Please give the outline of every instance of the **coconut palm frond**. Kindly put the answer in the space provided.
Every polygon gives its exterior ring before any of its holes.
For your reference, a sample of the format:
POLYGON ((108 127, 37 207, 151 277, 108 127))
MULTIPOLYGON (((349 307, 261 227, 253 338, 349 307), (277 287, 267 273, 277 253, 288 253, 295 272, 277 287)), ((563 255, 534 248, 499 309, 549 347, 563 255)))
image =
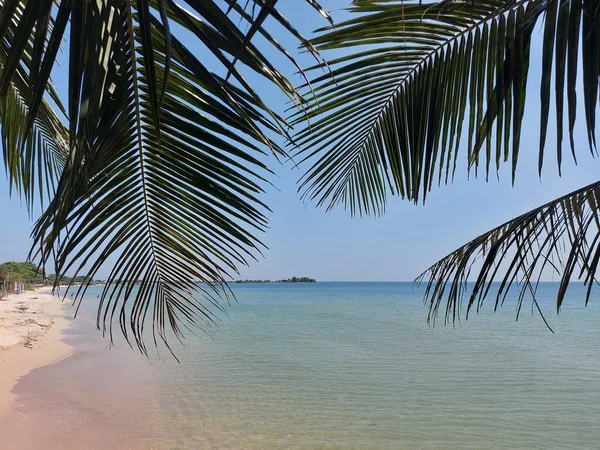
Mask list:
MULTIPOLYGON (((286 122, 268 106, 242 75, 246 70, 255 71, 297 102, 302 101, 290 82, 253 43, 252 35, 271 36, 265 27, 267 15, 283 22, 274 2, 255 1, 231 2, 232 12, 224 2, 187 0, 3 1, 0 11, 0 33, 4 40, 0 86, 16 86, 25 100, 21 117, 2 115, 2 131, 8 131, 20 121, 24 134, 34 136, 39 128, 52 139, 64 138, 52 199, 34 226, 32 258, 56 265, 57 286, 66 272, 87 279, 77 291, 76 301, 82 300, 91 279, 110 262, 114 267, 100 298, 97 325, 111 335, 117 322, 128 340, 147 352, 145 337, 150 334, 154 343, 167 342, 171 332, 180 339, 186 330, 213 325, 228 293, 225 281, 241 266, 258 255, 262 247, 258 235, 266 228, 268 207, 259 199, 271 173, 266 163, 271 154, 286 155, 273 136, 286 134, 286 122), (61 133, 42 127, 52 111, 48 98, 61 109, 51 89, 50 76, 57 61, 57 46, 63 42, 68 30, 68 91, 64 125, 59 121, 61 133)), ((266 44, 280 53, 286 50, 271 37, 266 44)), ((9 98, 10 89, 0 92, 2 102, 9 98)), ((37 140, 32 148, 42 151, 37 140)))
POLYGON ((34 200, 39 197, 40 202, 52 197, 56 183, 68 152, 68 132, 62 121, 65 116, 59 99, 52 85, 47 82, 44 87, 52 101, 58 105, 58 112, 54 110, 46 99, 35 100, 31 87, 40 78, 40 60, 44 51, 52 53, 57 50, 55 42, 50 39, 50 35, 60 33, 60 28, 65 26, 61 16, 57 15, 58 23, 50 13, 50 5, 26 5, 22 2, 3 2, 0 18, 0 96, 0 117, 3 157, 11 188, 23 195, 28 209, 32 213, 34 200), (19 26, 24 22, 36 24, 36 31, 28 34, 24 27, 19 26), (31 111, 34 104, 36 112, 31 111))
POLYGON ((417 202, 424 199, 435 183, 446 183, 453 178, 461 143, 465 144, 469 170, 484 170, 486 175, 506 162, 510 164, 514 181, 519 154, 530 60, 540 55, 542 64, 539 171, 547 158, 546 138, 551 108, 556 113, 557 147, 555 151, 559 170, 563 157, 563 134, 566 114, 572 151, 575 156, 573 139, 577 102, 583 102, 590 149, 596 150, 595 134, 600 68, 600 9, 596 0, 520 0, 428 1, 356 0, 350 10, 354 17, 322 30, 310 43, 325 56, 333 50, 336 57, 327 61, 333 77, 322 73, 323 64, 315 65, 311 85, 316 97, 309 97, 304 111, 291 114, 299 130, 293 140, 300 148, 297 159, 311 164, 299 184, 304 197, 331 208, 340 203, 357 215, 382 213, 388 196, 395 195, 417 202), (534 28, 542 26, 542 55, 531 54, 531 39, 534 28), (576 88, 578 75, 583 80, 581 93, 576 88))
POLYGON ((517 319, 525 298, 531 297, 533 307, 538 308, 536 294, 540 278, 555 274, 561 277, 556 300, 556 312, 560 310, 569 283, 575 279, 583 281, 587 286, 585 305, 589 301, 592 287, 597 281, 595 277, 600 259, 600 182, 596 182, 543 205, 511 220, 479 236, 434 264, 417 278, 419 282, 427 280, 425 299, 429 306, 429 320, 434 322, 445 302, 444 318, 446 323, 460 320, 463 303, 466 297, 466 319, 472 310, 479 311, 488 295, 495 294, 494 310, 502 306, 512 286, 518 287, 517 319), (472 275, 475 282, 467 284, 472 275))

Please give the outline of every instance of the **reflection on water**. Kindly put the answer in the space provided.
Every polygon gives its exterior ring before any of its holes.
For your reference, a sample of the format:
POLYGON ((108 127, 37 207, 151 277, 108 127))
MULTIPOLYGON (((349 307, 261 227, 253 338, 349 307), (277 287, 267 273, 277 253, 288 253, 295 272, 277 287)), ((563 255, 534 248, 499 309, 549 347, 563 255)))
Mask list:
MULTIPOLYGON (((427 326, 421 295, 408 283, 319 283, 312 285, 234 285, 239 302, 233 306, 212 338, 187 340, 186 347, 174 349, 182 361, 181 365, 168 358, 150 363, 121 345, 107 352, 89 323, 80 322, 69 339, 80 350, 75 356, 52 367, 39 369, 18 386, 23 405, 35 405, 40 417, 50 414, 67 436, 88 436, 108 449, 128 445, 132 448, 475 448, 596 448, 600 437, 600 329, 600 301, 592 298, 592 305, 583 309, 582 286, 570 288, 567 304, 559 317, 552 316, 553 303, 543 306, 556 333, 550 333, 538 316, 524 314, 516 324, 510 305, 495 315, 488 310, 457 329, 427 326)), ((550 299, 557 285, 543 285, 541 295, 550 299)))

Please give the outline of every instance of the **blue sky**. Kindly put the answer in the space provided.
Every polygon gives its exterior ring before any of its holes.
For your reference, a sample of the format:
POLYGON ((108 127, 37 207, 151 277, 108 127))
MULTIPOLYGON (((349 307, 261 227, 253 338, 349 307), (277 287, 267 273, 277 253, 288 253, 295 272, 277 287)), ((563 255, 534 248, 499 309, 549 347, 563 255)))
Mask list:
MULTIPOLYGON (((288 164, 273 167, 278 175, 273 181, 277 188, 269 188, 263 198, 273 211, 270 217, 270 229, 263 237, 263 241, 269 248, 258 261, 241 270, 240 278, 278 278, 296 276, 308 276, 321 280, 411 280, 439 258, 476 235, 536 206, 597 180, 600 166, 600 161, 591 157, 587 145, 583 120, 578 120, 577 131, 578 166, 567 155, 563 162, 563 176, 558 177, 554 154, 555 142, 552 125, 547 145, 546 165, 541 180, 537 172, 539 113, 539 82, 540 74, 538 57, 533 57, 520 160, 515 187, 511 187, 509 166, 502 166, 498 181, 494 175, 487 184, 484 177, 467 179, 466 170, 459 171, 453 184, 436 188, 428 196, 427 204, 417 206, 397 198, 390 198, 384 217, 353 219, 341 208, 328 213, 311 203, 305 204, 296 192, 296 182, 302 173, 288 164)), ((25 206, 15 197, 9 198, 7 176, 1 175, 0 183, 0 261, 25 259, 31 244, 29 236, 33 223, 29 218, 25 206)), ((303 10, 301 25, 305 31, 323 25, 312 12, 303 10)), ((538 55, 542 33, 538 31, 534 36, 533 55, 538 55)), ((324 2, 333 9, 348 3, 341 0, 324 2)), ((274 92, 271 104, 281 101, 274 92)), ((106 267, 98 276, 106 276, 110 268, 106 267)), ((283 0, 284 7, 291 7, 292 2, 283 0)), ((580 104, 578 118, 585 117, 580 104)))

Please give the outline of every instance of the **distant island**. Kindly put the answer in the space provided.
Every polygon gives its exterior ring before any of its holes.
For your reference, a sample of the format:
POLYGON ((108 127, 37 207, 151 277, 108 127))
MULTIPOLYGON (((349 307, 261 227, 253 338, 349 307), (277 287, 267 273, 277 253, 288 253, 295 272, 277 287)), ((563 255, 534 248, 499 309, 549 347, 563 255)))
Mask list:
POLYGON ((237 284, 250 283, 316 283, 316 280, 308 277, 291 277, 293 278, 278 280, 237 280, 231 282, 237 284))

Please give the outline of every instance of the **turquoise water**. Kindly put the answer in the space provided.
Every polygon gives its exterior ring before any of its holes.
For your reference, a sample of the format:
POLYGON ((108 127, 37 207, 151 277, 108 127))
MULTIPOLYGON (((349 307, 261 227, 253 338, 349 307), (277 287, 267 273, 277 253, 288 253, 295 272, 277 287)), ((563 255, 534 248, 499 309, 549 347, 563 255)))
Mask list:
MULTIPOLYGON (((409 283, 319 283, 299 285, 283 284, 233 285, 239 303, 227 309, 229 315, 209 337, 188 339, 185 347, 175 348, 180 364, 164 353, 162 361, 142 364, 152 396, 153 422, 157 448, 264 448, 268 449, 301 448, 378 449, 407 448, 599 448, 600 437, 600 299, 594 294, 588 307, 583 307, 584 286, 576 285, 569 289, 566 303, 558 318, 554 313, 553 297, 557 284, 543 284, 539 291, 545 313, 555 333, 549 331, 538 316, 525 307, 517 323, 511 300, 501 311, 492 314, 490 302, 481 314, 455 328, 442 326, 428 327, 421 293, 409 283)), ((106 368, 106 358, 121 354, 99 346, 88 351, 90 373, 100 374, 106 368)), ((92 291, 83 312, 91 312, 96 293, 92 291)), ((79 331, 84 343, 99 336, 79 331)))

